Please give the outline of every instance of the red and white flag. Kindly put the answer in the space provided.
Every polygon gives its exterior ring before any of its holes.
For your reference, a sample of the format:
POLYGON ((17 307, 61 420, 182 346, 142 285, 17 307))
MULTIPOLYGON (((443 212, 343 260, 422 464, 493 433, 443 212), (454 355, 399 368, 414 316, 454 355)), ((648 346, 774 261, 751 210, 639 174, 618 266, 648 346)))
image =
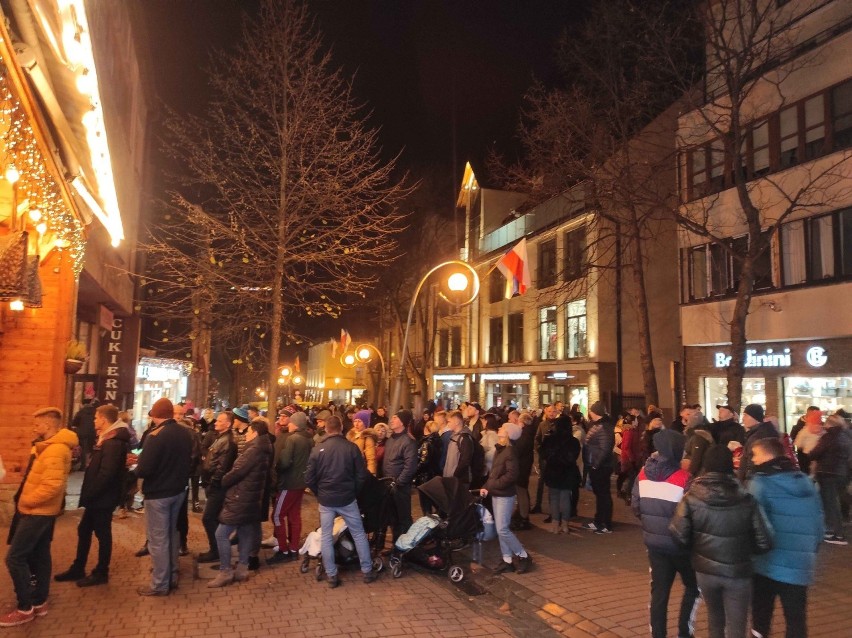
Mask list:
POLYGON ((507 281, 505 297, 510 298, 517 294, 524 294, 531 283, 530 266, 527 254, 526 238, 523 238, 497 262, 496 268, 506 277, 507 281))
POLYGON ((294 362, 293 369, 295 373, 299 373, 301 372, 300 367, 300 359, 298 355, 297 355, 294 362))
POLYGON ((347 331, 341 328, 340 347, 342 354, 346 352, 348 348, 352 341, 351 337, 347 331))

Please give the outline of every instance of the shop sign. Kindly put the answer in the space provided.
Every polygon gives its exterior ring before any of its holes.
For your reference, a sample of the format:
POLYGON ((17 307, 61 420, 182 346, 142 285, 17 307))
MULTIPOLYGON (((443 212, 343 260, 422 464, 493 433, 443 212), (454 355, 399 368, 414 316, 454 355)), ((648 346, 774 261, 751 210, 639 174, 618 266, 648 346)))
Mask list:
POLYGON ((106 365, 104 371, 105 380, 103 394, 103 400, 106 402, 116 402, 118 398, 119 368, 119 358, 121 355, 122 338, 124 331, 124 320, 120 318, 113 318, 106 342, 106 365))
POLYGON ((433 377, 435 381, 462 381, 466 378, 464 374, 438 374, 433 377))
MULTIPOLYGON (((775 352, 772 348, 768 348, 760 354, 757 349, 747 349, 746 354, 745 368, 786 368, 792 365, 791 348, 784 348, 782 352, 775 352)), ((828 357, 824 347, 814 346, 807 350, 805 357, 808 364, 814 367, 821 367, 827 363, 828 357)), ((723 352, 715 352, 714 357, 714 364, 716 368, 724 368, 730 366, 731 356, 723 352)))
POLYGON ((528 381, 530 377, 530 373, 486 373, 481 375, 482 381, 528 381))

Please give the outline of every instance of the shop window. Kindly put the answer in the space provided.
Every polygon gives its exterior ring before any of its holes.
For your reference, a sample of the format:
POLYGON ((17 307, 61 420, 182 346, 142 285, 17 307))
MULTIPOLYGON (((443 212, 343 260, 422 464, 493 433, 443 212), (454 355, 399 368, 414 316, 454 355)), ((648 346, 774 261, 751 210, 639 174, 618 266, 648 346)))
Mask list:
POLYGON ((524 345, 523 322, 523 313, 513 313, 508 316, 508 340, 509 362, 519 362, 524 360, 524 345))
POLYGON ((462 365, 462 348, 461 337, 462 335, 460 326, 455 326, 450 329, 450 365, 456 367, 462 365))
POLYGON ((852 146, 852 81, 848 81, 831 89, 831 100, 833 145, 834 151, 852 146))
POLYGON ((582 299, 570 302, 566 306, 566 314, 565 355, 567 359, 579 358, 587 356, 587 331, 586 300, 582 299))
MULTIPOLYGON (((704 379, 704 401, 703 405, 708 406, 723 405, 727 403, 727 379, 724 377, 709 377, 704 379)), ((741 402, 743 406, 753 403, 757 403, 761 405, 766 405, 766 383, 764 377, 747 377, 743 379, 742 388, 742 397, 741 402)), ((708 413, 708 417, 713 416, 713 413, 708 413)))
POLYGON ((503 363, 503 316, 499 317, 491 317, 489 323, 489 345, 488 349, 489 355, 489 363, 503 363))
POLYGON ((539 309, 539 357, 541 361, 550 360, 555 360, 557 357, 557 311, 556 306, 550 306, 539 309))
POLYGON ((538 288, 545 288, 555 284, 557 272, 556 265, 556 238, 539 243, 538 248, 538 288))
POLYGON ((852 377, 785 377, 784 384, 785 420, 788 431, 806 411, 808 406, 813 405, 817 406, 826 413, 835 413, 840 407, 848 410, 852 402, 852 377))
POLYGON ((495 267, 489 276, 489 302, 493 303, 501 301, 505 296, 507 278, 495 267))
POLYGON ((587 255, 586 250, 586 228, 583 227, 570 231, 565 234, 565 280, 570 281, 581 277, 585 271, 587 255))

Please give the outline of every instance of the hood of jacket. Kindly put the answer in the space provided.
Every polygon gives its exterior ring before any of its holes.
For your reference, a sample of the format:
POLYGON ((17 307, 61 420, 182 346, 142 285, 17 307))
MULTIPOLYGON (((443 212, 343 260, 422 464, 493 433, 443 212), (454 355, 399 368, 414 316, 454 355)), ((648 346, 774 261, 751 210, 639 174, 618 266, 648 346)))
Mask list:
POLYGON ((813 482, 808 476, 798 470, 789 458, 781 457, 754 467, 754 477, 763 476, 770 477, 777 489, 794 498, 809 498, 813 493, 813 482))
POLYGON ((66 428, 62 428, 54 435, 47 439, 35 442, 34 445, 37 454, 41 454, 48 446, 56 444, 65 445, 71 450, 79 444, 79 439, 76 433, 66 428))
POLYGON ((671 459, 665 458, 655 453, 647 459, 644 468, 646 477, 652 481, 665 481, 667 478, 680 469, 680 464, 671 459))
POLYGON ((733 474, 729 474, 718 472, 708 472, 695 479, 690 488, 690 492, 698 499, 710 506, 730 506, 741 502, 747 499, 748 495, 733 474))

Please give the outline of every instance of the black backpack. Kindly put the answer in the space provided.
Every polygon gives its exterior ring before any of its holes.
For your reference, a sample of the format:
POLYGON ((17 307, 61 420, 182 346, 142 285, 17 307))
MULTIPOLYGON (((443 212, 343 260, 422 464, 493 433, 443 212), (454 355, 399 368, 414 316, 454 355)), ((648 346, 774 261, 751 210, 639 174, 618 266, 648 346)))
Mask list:
POLYGON ((486 472, 485 456, 485 452, 481 442, 476 440, 473 436, 467 435, 469 436, 473 446, 473 451, 470 465, 472 480, 475 481, 476 479, 484 476, 486 472))

